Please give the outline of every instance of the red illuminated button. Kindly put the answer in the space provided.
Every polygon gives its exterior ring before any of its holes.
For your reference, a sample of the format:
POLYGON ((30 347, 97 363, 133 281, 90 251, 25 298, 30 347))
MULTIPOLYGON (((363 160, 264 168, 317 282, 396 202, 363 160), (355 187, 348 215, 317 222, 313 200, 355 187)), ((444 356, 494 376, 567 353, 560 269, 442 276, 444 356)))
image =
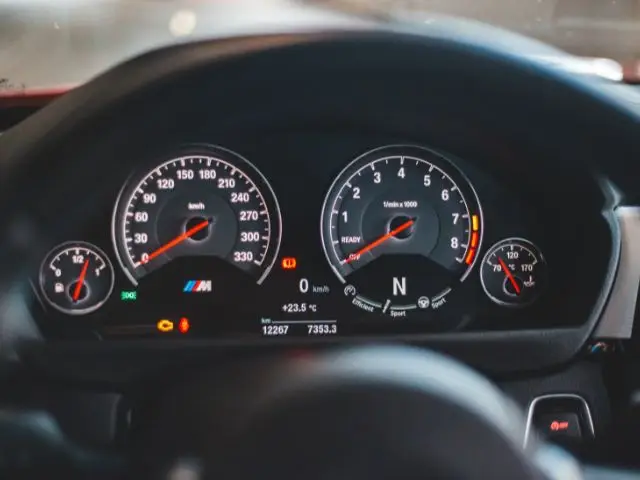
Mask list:
POLYGON ((559 421, 555 420, 550 423, 549 429, 553 432, 556 432, 568 430, 569 426, 569 422, 565 421, 559 421))
POLYGON ((582 433, 578 415, 574 413, 552 413, 540 415, 537 422, 538 423, 538 427, 544 435, 555 439, 561 437, 575 439, 579 439, 582 437, 582 433))

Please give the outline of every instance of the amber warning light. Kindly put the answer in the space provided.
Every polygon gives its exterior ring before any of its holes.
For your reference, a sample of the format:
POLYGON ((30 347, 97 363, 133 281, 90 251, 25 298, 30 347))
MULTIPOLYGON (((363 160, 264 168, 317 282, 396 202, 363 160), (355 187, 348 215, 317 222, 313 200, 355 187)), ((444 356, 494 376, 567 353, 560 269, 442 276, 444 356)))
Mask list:
POLYGON ((157 322, 156 326, 158 331, 162 333, 167 333, 172 332, 176 330, 182 334, 188 333, 191 327, 190 320, 186 317, 181 317, 177 324, 169 319, 162 319, 157 322))
POLYGON ((297 265, 297 259, 294 257, 283 257, 281 263, 283 271, 284 270, 292 270, 296 269, 297 265))
POLYGON ((160 332, 165 333, 173 331, 174 327, 174 323, 170 320, 166 319, 162 319, 157 322, 157 330, 160 332))

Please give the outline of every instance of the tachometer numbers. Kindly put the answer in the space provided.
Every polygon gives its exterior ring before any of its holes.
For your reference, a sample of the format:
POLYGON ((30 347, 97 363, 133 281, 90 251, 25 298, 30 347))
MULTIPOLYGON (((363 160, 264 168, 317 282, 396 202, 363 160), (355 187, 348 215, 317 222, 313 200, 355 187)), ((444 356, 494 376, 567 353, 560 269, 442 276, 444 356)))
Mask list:
POLYGON ((475 263, 482 239, 482 214, 479 201, 471 184, 449 159, 437 152, 421 147, 400 145, 383 147, 366 153, 349 164, 337 177, 329 191, 323 207, 321 228, 324 251, 335 274, 344 285, 344 293, 353 305, 366 311, 396 317, 406 317, 412 312, 422 317, 425 310, 435 310, 446 304, 446 296, 468 277, 475 263))
POLYGON ((84 242, 68 242, 54 248, 45 258, 40 271, 40 287, 45 299, 51 306, 64 313, 71 315, 78 315, 90 313, 101 307, 111 294, 114 283, 114 274, 112 265, 107 256, 95 246, 84 242))
POLYGON ((535 301, 543 291, 547 281, 547 264, 541 252, 533 243, 521 238, 509 238, 499 242, 489 249, 483 260, 480 272, 482 285, 486 293, 492 301, 500 305, 515 307, 528 305, 535 301))

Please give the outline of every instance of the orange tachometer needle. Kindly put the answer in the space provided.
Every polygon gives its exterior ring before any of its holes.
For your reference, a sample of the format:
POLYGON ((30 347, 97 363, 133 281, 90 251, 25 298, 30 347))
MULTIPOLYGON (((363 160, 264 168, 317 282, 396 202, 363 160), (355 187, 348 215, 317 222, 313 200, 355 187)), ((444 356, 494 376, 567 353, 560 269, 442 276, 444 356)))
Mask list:
POLYGON ((89 259, 86 259, 84 263, 79 277, 76 284, 73 294, 73 301, 78 301, 86 275, 87 270, 89 265, 89 259))
POLYGON ((198 232, 205 228, 210 224, 209 220, 205 220, 191 228, 151 253, 146 257, 140 260, 140 264, 146 264, 154 258, 164 253, 170 249, 178 245, 198 232))
POLYGON ((349 263, 359 258, 361 255, 370 251, 394 236, 410 227, 415 223, 413 219, 407 221, 391 231, 365 246, 356 252, 352 254, 350 254, 347 258, 343 260, 343 264, 349 263))
POLYGON ((507 278, 509 280, 513 287, 517 295, 518 294, 519 295, 521 291, 520 287, 513 276, 510 270, 504 261, 499 257, 498 256, 498 261, 501 266, 501 267, 507 278))

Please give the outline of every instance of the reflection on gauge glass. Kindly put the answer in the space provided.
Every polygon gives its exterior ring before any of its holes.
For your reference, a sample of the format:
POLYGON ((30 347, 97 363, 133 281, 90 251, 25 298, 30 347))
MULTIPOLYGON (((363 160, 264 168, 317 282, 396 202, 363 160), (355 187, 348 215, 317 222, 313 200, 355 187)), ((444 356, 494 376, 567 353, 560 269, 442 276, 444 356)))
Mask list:
POLYGON ((530 304, 537 299, 544 289, 547 281, 547 264, 540 250, 530 241, 520 238, 508 238, 499 242, 490 248, 484 258, 480 270, 481 282, 486 293, 495 303, 506 306, 524 306, 530 304))
POLYGON ((39 278, 41 290, 45 299, 50 305, 66 314, 75 315, 87 314, 94 311, 104 304, 112 292, 114 281, 114 274, 112 265, 105 253, 94 245, 84 242, 68 242, 54 248, 45 258, 41 266, 39 278))
POLYGON ((352 162, 341 172, 332 185, 323 205, 321 231, 325 254, 335 273, 344 285, 344 292, 354 305, 367 311, 381 313, 395 317, 405 317, 412 311, 439 308, 446 304, 446 295, 468 276, 474 265, 482 238, 482 213, 476 193, 467 178, 444 155, 425 148, 413 146, 387 146, 366 153, 352 162))
POLYGON ((281 234, 281 221, 280 210, 274 193, 264 176, 248 161, 236 153, 219 147, 207 146, 195 146, 181 150, 178 155, 170 157, 154 167, 131 178, 121 193, 113 216, 113 239, 123 268, 134 284, 146 275, 162 267, 177 258, 192 257, 214 257, 222 259, 253 277, 259 284, 266 278, 277 256, 281 234))

